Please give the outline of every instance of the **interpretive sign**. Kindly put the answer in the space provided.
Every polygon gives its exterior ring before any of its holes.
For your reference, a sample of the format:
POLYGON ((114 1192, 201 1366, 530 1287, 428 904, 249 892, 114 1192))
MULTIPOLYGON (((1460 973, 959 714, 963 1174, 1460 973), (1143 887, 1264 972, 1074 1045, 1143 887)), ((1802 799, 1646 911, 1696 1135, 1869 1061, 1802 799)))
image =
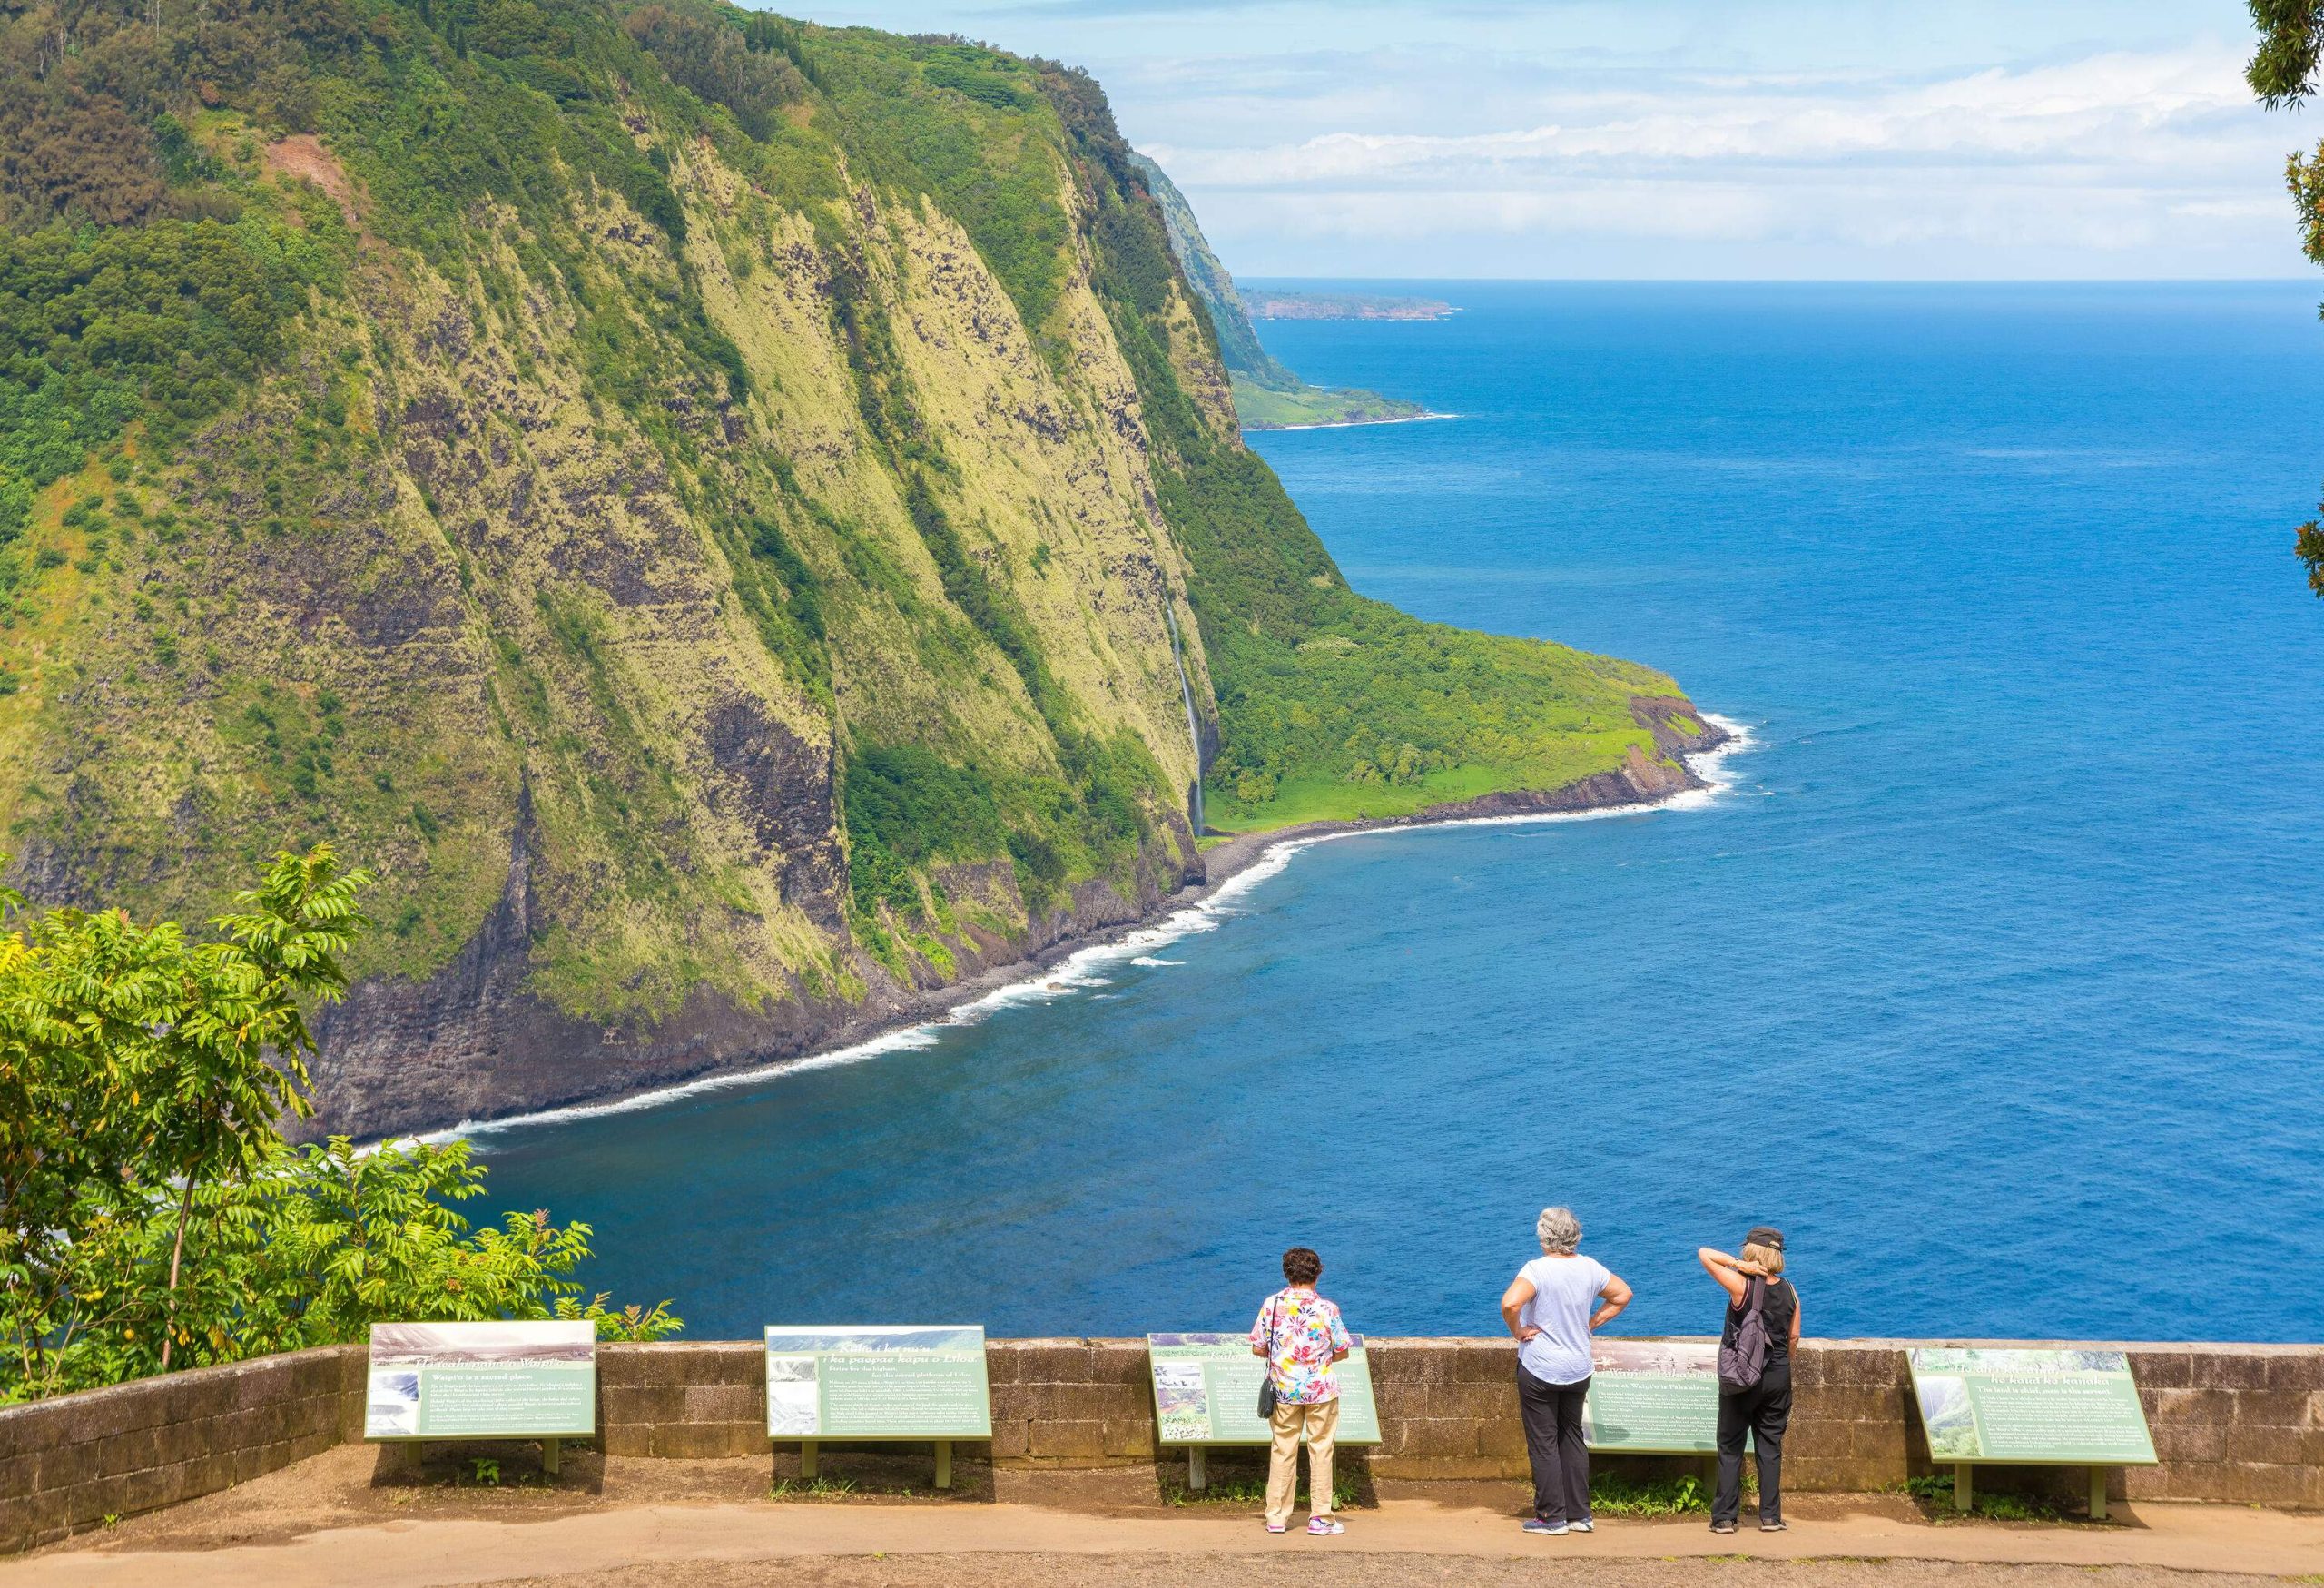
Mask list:
POLYGON ((1910 1371, 1932 1457, 1940 1464, 2024 1464, 2110 1466, 2154 1465, 2158 1459, 2124 1353, 2103 1350, 1973 1347, 1914 1349, 1908 1353, 1910 1371))
MULTIPOLYGON (((1243 1333, 1149 1334, 1149 1358, 1160 1444, 1177 1445, 1253 1445, 1271 1443, 1271 1428, 1257 1415, 1256 1400, 1265 1367, 1243 1333)), ((1378 1414, 1363 1336, 1354 1336, 1350 1356, 1337 1367, 1341 1406, 1334 1440, 1339 1445, 1375 1445, 1381 1442, 1378 1414)))
POLYGON ((371 1327, 364 1435, 370 1440, 427 1440, 468 1438, 587 1438, 595 1433, 595 1324, 581 1321, 382 1323, 371 1327))
POLYGON ((990 1408, 984 1333, 981 1326, 775 1327, 765 1328, 768 1435, 783 1440, 950 1440, 990 1438, 990 1408))
POLYGON ((1717 1371, 1718 1346, 1709 1342, 1592 1340, 1593 1369, 1584 1406, 1585 1437, 1593 1451, 1654 1454, 1715 1455, 1720 1387, 1717 1371))

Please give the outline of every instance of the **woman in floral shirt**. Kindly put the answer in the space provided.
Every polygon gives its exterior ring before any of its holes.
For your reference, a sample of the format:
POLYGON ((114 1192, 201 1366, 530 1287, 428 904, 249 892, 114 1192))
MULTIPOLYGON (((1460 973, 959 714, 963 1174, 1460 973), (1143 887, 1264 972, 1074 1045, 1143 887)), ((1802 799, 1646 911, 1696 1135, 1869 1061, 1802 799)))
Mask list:
POLYGON ((1343 1534, 1344 1525, 1333 1517, 1333 1452, 1339 1406, 1336 1365, 1349 1355, 1353 1343, 1335 1304, 1317 1294, 1314 1287, 1323 1272, 1319 1256, 1310 1248, 1294 1248, 1285 1253, 1281 1265, 1287 1284, 1263 1306, 1248 1336, 1253 1353, 1265 1360, 1275 1392, 1265 1523, 1269 1533, 1285 1532, 1293 1508, 1299 1444, 1304 1436, 1308 1445, 1311 1509, 1310 1535, 1343 1534))

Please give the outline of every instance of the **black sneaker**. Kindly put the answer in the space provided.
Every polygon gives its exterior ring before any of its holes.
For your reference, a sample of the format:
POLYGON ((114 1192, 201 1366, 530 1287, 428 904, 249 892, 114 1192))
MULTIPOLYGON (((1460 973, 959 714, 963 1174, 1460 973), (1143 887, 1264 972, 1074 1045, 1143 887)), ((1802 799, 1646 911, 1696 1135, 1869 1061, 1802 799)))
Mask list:
POLYGON ((1759 1524, 1759 1531, 1766 1533, 1777 1533, 1787 1530, 1786 1524, 1779 1519, 1772 1521, 1762 1519, 1759 1524))
POLYGON ((1710 1525, 1710 1531, 1715 1534, 1726 1535, 1735 1534, 1738 1530, 1736 1522, 1715 1519, 1710 1525))

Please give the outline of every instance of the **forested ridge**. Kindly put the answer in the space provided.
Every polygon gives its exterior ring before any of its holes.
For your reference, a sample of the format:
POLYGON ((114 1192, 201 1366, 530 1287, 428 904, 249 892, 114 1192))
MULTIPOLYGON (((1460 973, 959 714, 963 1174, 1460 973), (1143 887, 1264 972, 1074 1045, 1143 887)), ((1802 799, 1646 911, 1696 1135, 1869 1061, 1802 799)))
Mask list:
POLYGON ((1216 825, 1408 812, 1498 791, 1547 791, 1668 758, 1634 700, 1678 693, 1661 674, 1553 646, 1428 626, 1355 594, 1234 423, 1215 330, 1172 255, 1160 211, 1090 77, 958 40, 832 29, 696 0, 0 0, 0 817, 31 900, 193 917, 276 852, 329 840, 372 872, 376 930, 348 948, 349 1001, 318 1028, 321 1118, 367 1128, 651 1081, 748 1053, 795 1050, 869 1007, 1151 907, 1202 867, 1188 795, 1199 777, 1216 825))

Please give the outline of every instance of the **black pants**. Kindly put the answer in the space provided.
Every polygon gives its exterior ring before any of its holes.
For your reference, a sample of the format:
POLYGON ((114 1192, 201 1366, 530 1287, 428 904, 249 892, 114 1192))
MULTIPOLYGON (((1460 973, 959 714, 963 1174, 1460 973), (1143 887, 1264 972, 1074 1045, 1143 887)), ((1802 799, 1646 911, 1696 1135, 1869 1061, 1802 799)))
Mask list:
POLYGON ((1739 1511, 1743 1450, 1748 1434, 1754 1446, 1758 1474, 1759 1513, 1762 1524, 1780 1522, 1780 1465, 1782 1442, 1793 1404, 1788 1362, 1768 1363, 1759 1384, 1747 1392, 1720 1394, 1718 1429, 1718 1478, 1712 1510, 1713 1522, 1737 1522, 1739 1511))
POLYGON ((1568 1385, 1553 1385, 1539 1379, 1520 1365, 1517 1375, 1520 1404, 1534 1486, 1534 1514, 1539 1519, 1553 1522, 1582 1522, 1590 1520, 1589 1456, 1582 1415, 1589 1379, 1568 1385))

